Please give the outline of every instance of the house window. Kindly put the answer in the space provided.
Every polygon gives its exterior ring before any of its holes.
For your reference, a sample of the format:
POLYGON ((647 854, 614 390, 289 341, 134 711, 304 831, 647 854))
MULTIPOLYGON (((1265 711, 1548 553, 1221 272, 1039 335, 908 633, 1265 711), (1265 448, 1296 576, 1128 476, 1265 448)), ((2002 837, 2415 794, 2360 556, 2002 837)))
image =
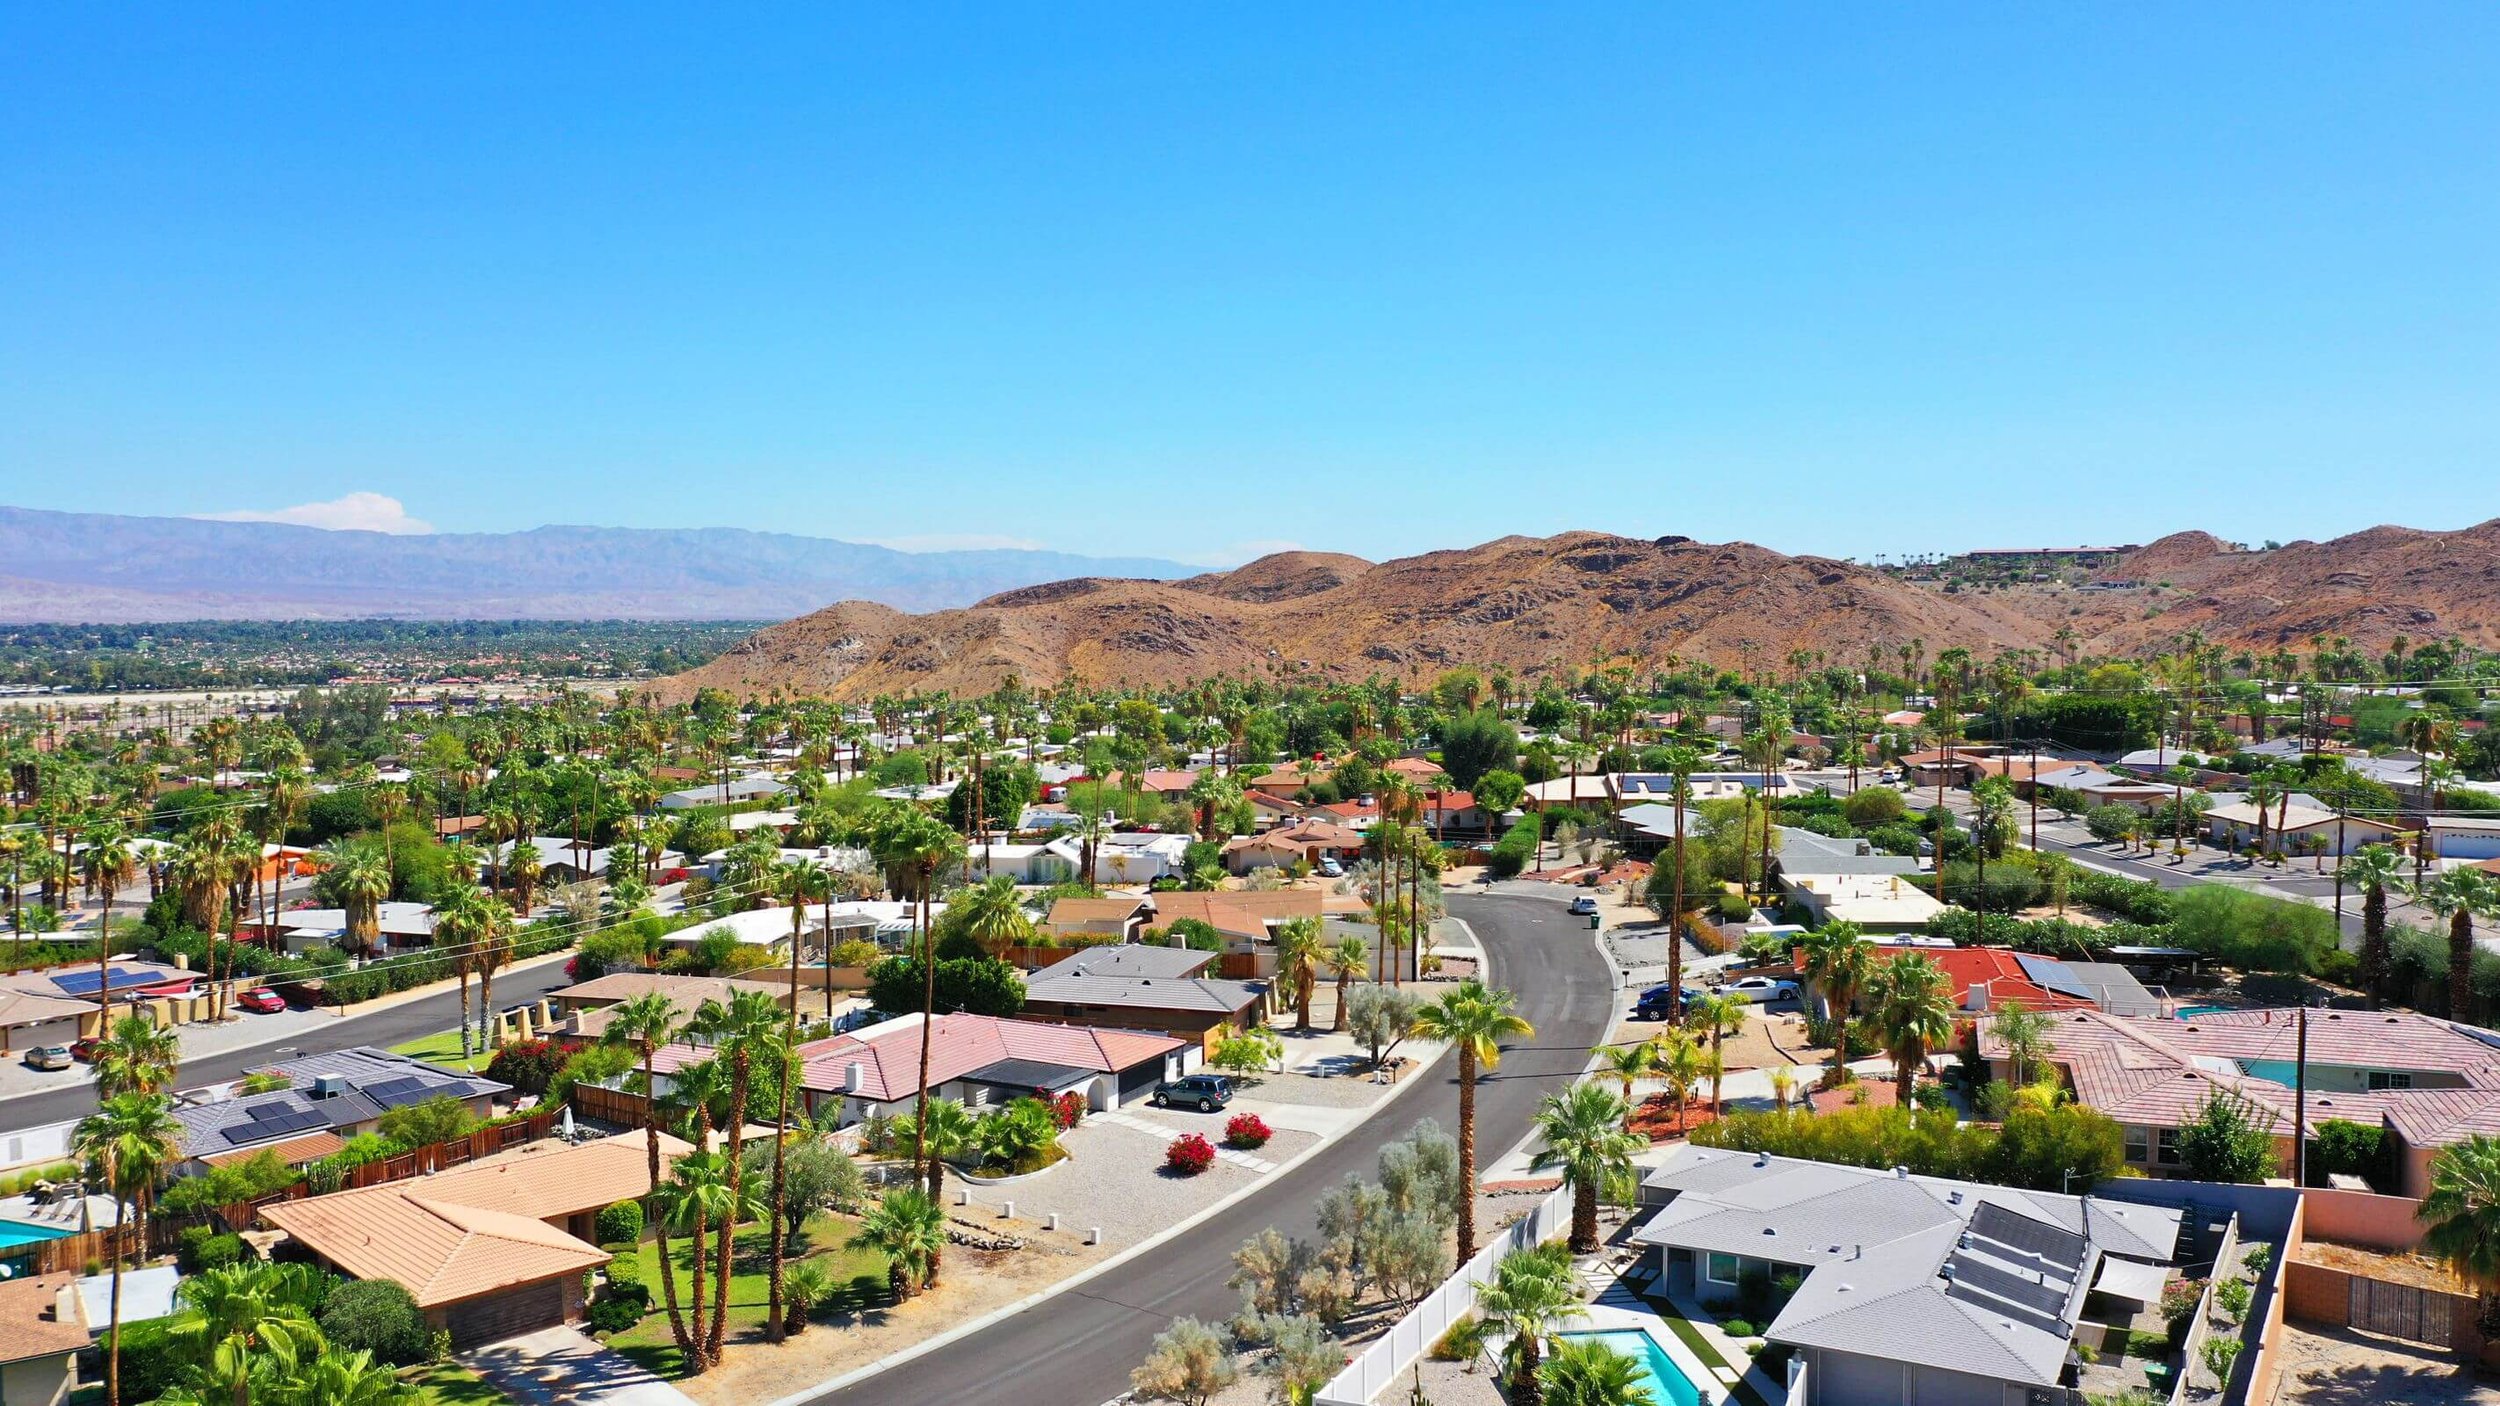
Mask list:
POLYGON ((2412 1073, 2403 1071, 2367 1071, 2367 1088, 2371 1090, 2410 1089, 2414 1087, 2414 1077, 2412 1073))
POLYGON ((2174 1128, 2163 1128, 2158 1130, 2156 1149, 2156 1162, 2163 1166, 2178 1166, 2182 1161, 2178 1146, 2178 1130, 2174 1128))
POLYGON ((1742 1262, 1741 1257, 1717 1252, 1711 1252, 1706 1256, 1705 1276, 1709 1283, 1734 1286, 1740 1282, 1742 1262))
POLYGON ((2125 1129, 2124 1159, 2129 1163, 2141 1165, 2149 1160, 2151 1146, 2151 1130, 2136 1126, 2130 1126, 2125 1129))

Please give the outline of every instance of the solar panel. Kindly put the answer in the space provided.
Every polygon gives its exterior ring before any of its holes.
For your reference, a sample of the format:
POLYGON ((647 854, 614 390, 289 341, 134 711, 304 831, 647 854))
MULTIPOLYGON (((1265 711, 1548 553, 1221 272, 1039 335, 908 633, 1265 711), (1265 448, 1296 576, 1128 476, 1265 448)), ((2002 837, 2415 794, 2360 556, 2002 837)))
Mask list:
MULTIPOLYGON (((55 976, 51 979, 57 988, 70 995, 94 995, 105 985, 106 977, 95 971, 82 970, 55 976)), ((110 968, 110 981, 114 986, 123 987, 152 984, 158 979, 155 974, 145 969, 117 966, 110 968)))
POLYGON ((379 1102, 396 1093, 424 1086, 426 1080, 413 1076, 400 1076, 360 1088, 359 1092, 379 1102))
POLYGON ((384 1110, 422 1102, 439 1094, 450 1094, 458 1092, 458 1086, 446 1084, 440 1085, 427 1085, 419 1080, 407 1080, 406 1086, 385 1094, 378 1087, 361 1091, 365 1097, 384 1110))
POLYGON ((2053 1318, 2061 1315, 2068 1296, 2065 1290, 2029 1279, 1967 1255, 1956 1255, 1948 1261, 1956 1285, 1964 1285, 2053 1318))
POLYGON ((242 1111, 255 1121, 274 1119, 298 1111, 290 1100, 278 1099, 245 1106, 242 1111))
POLYGON ((256 1143, 323 1126, 327 1121, 322 1115, 308 1111, 290 1109, 265 1116, 257 1116, 251 1121, 224 1129, 222 1134, 230 1143, 245 1144, 256 1143))
POLYGON ((2063 1320, 2056 1315, 2037 1312, 2024 1305, 2006 1301, 1969 1285, 1956 1278, 1945 1290, 1948 1297, 1973 1305, 1985 1311, 2002 1316, 2054 1335, 2061 1335, 2067 1330, 2063 1320))
POLYGON ((2065 1269, 2070 1277, 2080 1270, 2090 1242, 2083 1236, 1989 1202, 1981 1205, 1970 1219, 1970 1230, 1973 1235, 1994 1241, 2049 1264, 2065 1269))

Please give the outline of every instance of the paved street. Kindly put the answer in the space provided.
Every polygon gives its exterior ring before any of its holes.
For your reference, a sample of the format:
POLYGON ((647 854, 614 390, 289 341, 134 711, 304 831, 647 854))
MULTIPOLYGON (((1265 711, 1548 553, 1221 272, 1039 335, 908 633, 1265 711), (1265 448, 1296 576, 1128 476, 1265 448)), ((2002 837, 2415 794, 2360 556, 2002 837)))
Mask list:
MULTIPOLYGON (((821 1403, 1016 1401, 1045 1406, 1096 1406, 1126 1391, 1128 1372, 1144 1355, 1153 1336, 1180 1315, 1216 1320, 1237 1311, 1236 1295, 1225 1287, 1231 1252, 1265 1226, 1306 1238, 1315 1234, 1313 1204, 1320 1192, 1352 1174, 1373 1175, 1377 1148, 1426 1115, 1456 1130, 1455 1058, 1447 1054, 1416 1076, 1435 1083, 1396 1100, 1346 1137, 1193 1230, 1099 1277, 947 1348, 924 1355, 839 1392, 813 1398, 821 1403)), ((1520 1012, 1536 1027, 1536 1036, 1508 1047, 1500 1069, 1478 1087, 1479 1155, 1489 1165, 1524 1134, 1539 1100, 1571 1083, 1609 1023, 1613 980, 1584 927, 1568 921, 1561 897, 1453 894, 1450 909, 1473 928, 1490 955, 1493 982, 1517 992, 1520 1012)))

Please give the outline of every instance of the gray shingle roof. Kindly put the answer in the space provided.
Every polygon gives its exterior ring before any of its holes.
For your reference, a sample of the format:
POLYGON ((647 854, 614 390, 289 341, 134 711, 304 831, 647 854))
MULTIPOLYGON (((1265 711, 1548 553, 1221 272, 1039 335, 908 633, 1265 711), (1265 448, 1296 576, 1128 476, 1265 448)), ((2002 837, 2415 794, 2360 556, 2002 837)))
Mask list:
POLYGON ((370 1047, 357 1047, 319 1052, 255 1067, 251 1072, 284 1074, 291 1082, 285 1090, 198 1103, 177 1103, 171 1114, 183 1126, 182 1146, 190 1156, 206 1156, 298 1136, 314 1127, 341 1129, 378 1118, 390 1106, 445 1094, 465 1099, 509 1093, 509 1086, 370 1047), (314 1097, 315 1082, 325 1076, 343 1079, 347 1091, 324 1098, 314 1097), (376 1097, 366 1091, 397 1084, 395 1091, 376 1097), (412 1087, 399 1081, 418 1080, 412 1087))

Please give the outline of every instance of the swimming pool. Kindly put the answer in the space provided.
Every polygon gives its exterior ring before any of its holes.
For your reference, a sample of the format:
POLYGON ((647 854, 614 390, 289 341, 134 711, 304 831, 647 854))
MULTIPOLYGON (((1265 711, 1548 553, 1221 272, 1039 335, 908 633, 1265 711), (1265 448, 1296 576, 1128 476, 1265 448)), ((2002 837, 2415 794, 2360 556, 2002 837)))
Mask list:
POLYGON ((1655 1406, 1697 1406, 1701 1399, 1700 1391, 1648 1332, 1636 1329, 1560 1334, 1576 1341, 1595 1340, 1643 1365, 1644 1375, 1637 1384, 1647 1388, 1655 1406))
POLYGON ((2191 1020, 2202 1015, 2232 1011, 2235 1007, 2216 1005, 2194 1005, 2178 1007, 2174 1011, 2174 1017, 2181 1020, 2191 1020))
POLYGON ((0 1221, 0 1250, 68 1236, 69 1231, 14 1222, 0 1221))

